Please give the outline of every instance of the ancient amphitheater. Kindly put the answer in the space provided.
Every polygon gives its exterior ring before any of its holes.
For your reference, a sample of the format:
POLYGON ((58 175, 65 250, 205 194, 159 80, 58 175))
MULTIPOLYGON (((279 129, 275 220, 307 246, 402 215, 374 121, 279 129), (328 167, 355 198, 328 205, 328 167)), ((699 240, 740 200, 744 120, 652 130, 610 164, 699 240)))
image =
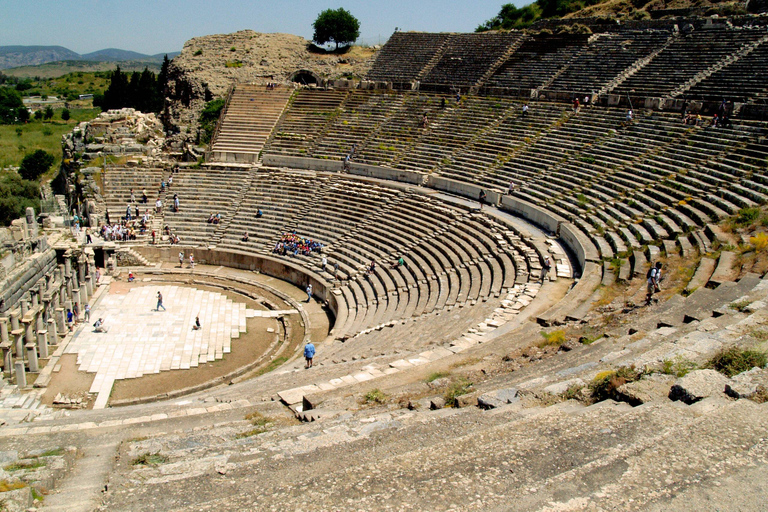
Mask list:
MULTIPOLYGON (((764 204, 768 201, 768 17, 748 16, 629 22, 579 20, 580 30, 562 30, 567 22, 545 22, 537 32, 465 34, 395 32, 360 79, 331 80, 316 68, 230 81, 222 116, 202 162, 186 161, 197 149, 168 140, 156 118, 131 111, 113 111, 64 138, 69 193, 58 214, 20 219, 7 231, 1 327, 4 378, 0 396, 1 481, 5 510, 574 510, 764 510, 768 456, 767 371, 759 368, 731 377, 707 367, 726 348, 765 350, 768 291, 764 204), (656 261, 664 264, 661 292, 646 306, 646 272, 656 261), (90 319, 68 329, 66 310, 90 303, 90 319), (318 348, 313 367, 305 370, 303 347, 310 340, 318 348), (295 236, 322 244, 320 251, 294 249, 295 236), (111 230, 129 210, 135 230, 111 230), (92 322, 104 316, 109 332, 95 332, 92 322), (85 225, 76 231, 71 204, 85 225)), ((177 77, 170 90, 199 96, 185 104, 199 110, 203 91, 177 77)), ((191 59, 198 40, 178 58, 191 59)))

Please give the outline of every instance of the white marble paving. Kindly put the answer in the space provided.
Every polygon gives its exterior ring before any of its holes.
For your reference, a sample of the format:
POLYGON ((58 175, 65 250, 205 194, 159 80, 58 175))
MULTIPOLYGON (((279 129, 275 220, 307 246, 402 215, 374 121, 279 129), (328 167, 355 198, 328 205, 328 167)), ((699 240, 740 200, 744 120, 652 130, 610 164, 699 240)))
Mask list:
POLYGON ((84 326, 68 345, 64 353, 76 354, 79 370, 96 374, 90 392, 99 393, 94 408, 105 408, 114 380, 133 378, 162 371, 189 369, 220 358, 231 351, 231 340, 246 332, 246 318, 260 315, 248 315, 245 303, 236 303, 219 293, 178 286, 146 286, 131 289, 127 294, 106 294, 91 312, 91 323, 102 317, 110 331, 106 333, 95 333, 91 325, 84 326), (163 303, 167 310, 155 311, 157 291, 163 294, 163 303), (198 314, 202 328, 195 331, 192 326, 198 314))

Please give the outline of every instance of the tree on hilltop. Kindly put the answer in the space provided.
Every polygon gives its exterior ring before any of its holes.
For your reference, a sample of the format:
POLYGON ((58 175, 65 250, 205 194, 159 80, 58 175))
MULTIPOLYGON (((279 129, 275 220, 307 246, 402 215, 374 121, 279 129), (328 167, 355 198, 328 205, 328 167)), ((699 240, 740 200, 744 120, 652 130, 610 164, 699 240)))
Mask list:
POLYGON ((359 36, 360 23, 350 12, 342 8, 337 9, 328 9, 321 12, 313 24, 314 32, 313 40, 318 44, 323 45, 331 41, 335 43, 337 50, 340 45, 346 46, 353 43, 359 36))
POLYGON ((502 6, 499 14, 477 27, 476 32, 482 32, 492 30, 498 30, 502 29, 506 30, 526 28, 542 16, 542 9, 538 1, 533 3, 519 8, 510 3, 502 6))
POLYGON ((13 123, 17 116, 18 110, 24 108, 21 96, 16 90, 6 87, 2 87, 0 90, 0 124, 13 123))

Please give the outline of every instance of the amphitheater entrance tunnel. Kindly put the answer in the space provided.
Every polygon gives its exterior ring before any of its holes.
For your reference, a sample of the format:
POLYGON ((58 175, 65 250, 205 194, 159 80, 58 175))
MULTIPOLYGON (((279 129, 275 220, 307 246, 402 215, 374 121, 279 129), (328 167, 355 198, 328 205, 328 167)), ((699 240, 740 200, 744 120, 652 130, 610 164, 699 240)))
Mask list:
POLYGON ((311 71, 307 70, 299 70, 294 72, 290 79, 293 82, 298 83, 302 85, 322 85, 322 79, 311 71))

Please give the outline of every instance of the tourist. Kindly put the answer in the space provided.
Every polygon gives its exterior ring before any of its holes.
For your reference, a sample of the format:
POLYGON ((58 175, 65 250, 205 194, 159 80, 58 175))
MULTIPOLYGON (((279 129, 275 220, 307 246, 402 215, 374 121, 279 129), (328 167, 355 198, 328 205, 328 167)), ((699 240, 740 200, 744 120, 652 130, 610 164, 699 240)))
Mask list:
POLYGON ((72 312, 74 317, 74 321, 76 325, 79 321, 79 312, 80 314, 79 307, 79 303, 75 301, 72 312))
POLYGON ((91 235, 90 229, 86 229, 85 235, 86 237, 86 244, 90 244, 93 243, 91 235))
POLYGON ((215 219, 215 217, 214 213, 211 213, 207 221, 209 224, 213 223, 215 219))
POLYGON ((522 108, 522 117, 527 117, 529 109, 529 108, 528 104, 524 104, 522 108))
POLYGON ((400 256, 391 266, 392 269, 405 265, 405 262, 402 256, 400 256))
MULTIPOLYGON (((142 202, 143 204, 147 204, 148 202, 148 197, 146 193, 146 190, 142 190, 142 202)), ((109 222, 108 219, 107 222, 109 222)))
POLYGON ((333 267, 334 271, 334 278, 338 281, 340 280, 339 267, 339 263, 337 262, 339 261, 335 262, 333 267))
POLYGON ((99 268, 97 267, 95 271, 95 282, 98 283, 100 279, 101 276, 99 268))
POLYGON ((192 328, 194 330, 200 330, 201 328, 200 319, 199 321, 199 316, 196 316, 196 318, 192 328))
POLYGON ((425 128, 428 127, 429 121, 427 112, 424 112, 420 122, 420 126, 421 128, 425 128))
POLYGON ((633 111, 631 108, 627 111, 626 118, 626 122, 629 124, 631 124, 633 120, 633 111))
POLYGON ((482 210, 487 198, 487 194, 486 193, 482 188, 479 193, 479 209, 482 210))
POLYGON ((71 309, 67 309, 66 315, 66 319, 69 332, 73 330, 74 317, 73 313, 71 309))
POLYGON ((551 262, 550 257, 548 254, 545 258, 542 268, 540 278, 540 283, 543 284, 551 268, 551 262))
POLYGON ((243 236, 242 239, 243 242, 248 242, 249 240, 249 233, 246 231, 243 236))
POLYGON ((176 194, 175 193, 173 197, 174 205, 174 211, 177 212, 179 211, 179 204, 180 206, 178 195, 176 194))
POLYGON ((214 216, 213 224, 219 224, 221 220, 221 216, 220 213, 216 213, 215 218, 214 216))
POLYGON ((180 251, 178 255, 180 265, 180 269, 183 265, 184 257, 184 252, 182 251, 180 251))
POLYGON ((126 215, 125 217, 126 221, 130 221, 131 219, 131 205, 129 204, 126 209, 126 215))
POLYGON ((86 303, 85 307, 84 308, 84 321, 87 322, 90 320, 90 316, 91 310, 90 304, 86 303))
POLYGON ((308 303, 311 301, 313 288, 311 282, 306 288, 307 298, 306 302, 308 303))
POLYGON ((131 271, 129 271, 128 277, 127 281, 129 282, 133 282, 135 278, 133 272, 131 271))
POLYGON ((105 326, 103 318, 100 318, 93 324, 94 328, 94 332, 103 333, 109 332, 108 331, 108 327, 105 326))
POLYGON ((162 201, 159 197, 156 201, 155 205, 156 209, 156 214, 160 215, 162 212, 162 201))
POLYGON ((135 203, 135 199, 134 190, 132 189, 130 189, 130 201, 131 203, 135 203))
POLYGON ((315 347, 311 341, 312 340, 308 340, 304 348, 304 355, 306 363, 305 369, 311 368, 313 364, 313 359, 315 355, 316 351, 315 347))
POLYGON ((260 208, 257 209, 256 218, 261 218, 263 214, 260 208))
POLYGON ((151 235, 152 239, 152 243, 153 245, 156 244, 156 231, 154 230, 152 230, 151 235))
POLYGON ((656 293, 660 291, 660 282, 662 278, 661 274, 662 264, 661 262, 656 262, 655 266, 652 266, 647 273, 647 286, 646 305, 650 305, 654 301, 653 296, 656 293))
POLYGON ((140 215, 140 211, 138 205, 135 205, 135 218, 138 219, 140 215))
POLYGON ((194 268, 194 257, 193 253, 190 253, 189 256, 189 264, 190 268, 194 268))
POLYGON ((441 103, 440 107, 441 109, 445 109, 446 105, 446 101, 445 97, 441 97, 441 103))
POLYGON ((173 176, 171 175, 168 179, 168 188, 170 188, 173 182, 173 176))
POLYGON ((325 256, 323 256, 321 260, 321 271, 325 271, 327 263, 327 257, 325 256))
POLYGON ((375 272, 376 264, 375 260, 371 260, 367 273, 369 275, 374 273, 375 272))
POLYGON ((156 311, 158 311, 162 307, 165 312, 166 310, 166 309, 163 304, 163 297, 160 291, 158 291, 157 294, 157 302, 156 311))
POLYGON ((515 185, 514 181, 510 181, 508 189, 508 194, 511 195, 512 195, 515 190, 515 185))
POLYGON ((580 103, 578 97, 573 99, 573 111, 574 113, 578 113, 580 108, 580 103))

